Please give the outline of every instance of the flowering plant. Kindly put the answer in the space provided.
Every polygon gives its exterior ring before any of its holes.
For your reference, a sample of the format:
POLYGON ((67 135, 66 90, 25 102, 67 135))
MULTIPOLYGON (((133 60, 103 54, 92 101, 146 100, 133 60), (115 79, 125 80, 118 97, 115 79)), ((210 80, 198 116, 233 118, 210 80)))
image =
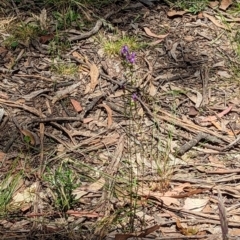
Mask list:
POLYGON ((125 56, 126 61, 131 64, 134 64, 136 60, 136 53, 134 52, 129 52, 129 50, 128 46, 124 45, 121 49, 121 54, 124 58, 125 56))

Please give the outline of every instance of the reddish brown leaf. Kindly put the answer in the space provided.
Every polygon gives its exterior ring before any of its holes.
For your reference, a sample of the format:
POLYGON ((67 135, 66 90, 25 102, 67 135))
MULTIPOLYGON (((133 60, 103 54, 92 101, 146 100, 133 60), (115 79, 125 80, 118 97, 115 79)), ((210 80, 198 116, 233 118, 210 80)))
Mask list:
POLYGON ((6 154, 2 152, 0 152, 0 162, 2 162, 5 158, 6 154))
POLYGON ((196 116, 196 114, 197 116, 199 112, 198 111, 194 106, 190 106, 189 108, 188 115, 192 117, 196 116))
POLYGON ((45 44, 49 42, 54 38, 54 34, 49 34, 41 36, 39 40, 41 42, 39 43, 45 44))
POLYGON ((221 118, 229 112, 230 112, 232 108, 234 105, 229 106, 227 109, 226 109, 220 113, 216 115, 219 117, 217 118, 216 116, 212 116, 206 117, 202 119, 201 118, 201 122, 214 121, 218 119, 219 118, 221 118))
POLYGON ((124 234, 116 234, 114 239, 117 240, 126 240, 131 237, 134 237, 134 234, 128 233, 124 234))
POLYGON ((77 112, 81 112, 82 110, 82 108, 79 102, 74 99, 70 99, 73 106, 76 111, 77 112))

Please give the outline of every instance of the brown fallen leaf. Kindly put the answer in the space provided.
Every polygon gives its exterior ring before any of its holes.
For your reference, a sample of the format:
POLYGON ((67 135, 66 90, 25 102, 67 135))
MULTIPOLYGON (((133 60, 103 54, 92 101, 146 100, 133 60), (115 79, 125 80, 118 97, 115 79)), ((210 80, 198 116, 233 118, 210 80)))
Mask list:
POLYGON ((64 98, 69 94, 73 92, 76 88, 80 86, 82 84, 80 81, 64 89, 62 89, 56 92, 55 95, 52 100, 52 104, 54 104, 58 101, 64 98))
POLYGON ((98 106, 104 107, 106 109, 108 117, 108 127, 110 127, 111 126, 113 122, 112 117, 112 111, 110 107, 106 104, 101 104, 98 106))
POLYGON ((48 35, 44 35, 39 38, 39 42, 43 44, 45 44, 51 41, 52 39, 53 41, 54 35, 55 34, 46 34, 48 35))
POLYGON ((202 119, 201 118, 201 122, 213 121, 217 120, 217 119, 222 117, 228 113, 229 112, 230 112, 234 105, 230 105, 228 108, 221 112, 222 113, 217 114, 217 116, 209 116, 202 119))
POLYGON ((90 67, 90 72, 89 74, 91 79, 90 86, 90 91, 93 92, 94 92, 95 89, 99 82, 98 80, 99 76, 99 72, 98 68, 95 64, 91 64, 90 67))
POLYGON ((188 111, 188 115, 192 117, 196 117, 194 116, 198 115, 199 111, 193 106, 190 106, 188 111))
POLYGON ((219 2, 217 1, 210 1, 208 5, 210 8, 216 8, 219 4, 219 2))
POLYGON ((209 198, 200 198, 202 199, 196 198, 189 198, 189 197, 185 199, 183 209, 190 210, 196 212, 201 212, 207 204, 209 202, 209 198))
POLYGON ((159 39, 150 43, 147 44, 150 46, 154 46, 162 42, 164 39, 159 39))
POLYGON ((98 179, 96 182, 95 182, 91 184, 87 187, 87 190, 90 192, 97 192, 97 191, 102 189, 103 188, 105 184, 105 179, 103 178, 98 179))
POLYGON ((192 42, 195 38, 193 36, 187 35, 189 36, 184 37, 184 40, 188 42, 192 42))
POLYGON ((40 145, 40 139, 37 134, 36 134, 32 132, 27 129, 22 129, 20 130, 21 132, 25 137, 29 139, 29 143, 33 146, 37 146, 40 145))
POLYGON ((220 9, 225 11, 232 3, 232 0, 222 0, 219 9, 220 7, 220 9))
POLYGON ((7 49, 3 47, 0 47, 0 54, 8 52, 7 51, 7 49))
POLYGON ((161 203, 162 201, 165 205, 169 206, 173 204, 174 205, 179 206, 180 204, 180 202, 175 198, 170 197, 168 196, 164 196, 160 193, 159 192, 155 192, 151 191, 148 187, 144 187, 144 185, 140 190, 139 188, 138 194, 142 196, 153 197, 160 201, 161 203))
POLYGON ((217 73, 220 77, 227 78, 228 79, 232 77, 232 75, 231 75, 226 71, 217 71, 217 73))
POLYGON ((182 16, 183 15, 187 12, 186 11, 182 11, 170 10, 172 11, 168 11, 167 14, 168 17, 182 16))
POLYGON ((155 96, 157 92, 157 89, 152 82, 152 80, 149 85, 149 93, 151 96, 155 96))
POLYGON ((9 99, 9 98, 7 94, 2 92, 1 90, 0 93, 0 98, 9 99))
POLYGON ((4 158, 5 160, 6 154, 2 152, 0 152, 0 153, 0 162, 3 162, 4 158))
POLYGON ((66 213, 73 216, 78 217, 82 217, 97 218, 102 216, 102 215, 98 213, 94 212, 88 212, 80 211, 68 210, 66 213))
POLYGON ((131 238, 133 237, 138 239, 139 238, 143 238, 155 231, 159 229, 160 225, 155 225, 153 226, 148 228, 144 230, 140 233, 132 233, 120 234, 116 234, 114 239, 117 240, 128 240, 126 239, 131 238))
POLYGON ((167 35, 168 37, 168 34, 162 35, 157 35, 153 33, 152 33, 150 29, 146 27, 144 27, 144 30, 148 36, 157 38, 162 39, 164 39, 167 35))
POLYGON ((176 219, 176 223, 177 231, 178 229, 181 233, 182 234, 186 236, 190 236, 195 235, 198 233, 198 229, 196 228, 197 229, 193 228, 184 228, 181 224, 179 219, 176 219))
POLYGON ((94 118, 88 117, 90 118, 84 118, 83 121, 84 124, 88 123, 94 120, 92 119, 94 118))
POLYGON ((79 102, 74 99, 70 99, 73 106, 76 111, 77 112, 81 112, 83 108, 82 107, 79 102))
POLYGON ((211 16, 204 12, 203 11, 203 16, 207 18, 216 25, 216 26, 226 30, 228 30, 227 27, 226 27, 219 22, 215 17, 211 16))

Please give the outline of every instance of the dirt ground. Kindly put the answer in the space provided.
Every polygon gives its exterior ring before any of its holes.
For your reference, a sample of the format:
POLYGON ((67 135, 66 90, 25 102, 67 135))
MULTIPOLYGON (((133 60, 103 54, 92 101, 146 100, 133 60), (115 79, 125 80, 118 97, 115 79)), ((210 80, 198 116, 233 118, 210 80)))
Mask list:
MULTIPOLYGON (((173 10, 165 2, 154 2, 149 6, 135 0, 127 5, 117 3, 86 13, 91 15, 91 23, 80 31, 73 28, 59 31, 59 42, 52 44, 56 31, 37 38, 23 41, 14 50, 5 46, 5 32, 1 32, 0 55, 0 138, 1 206, 0 231, 1 239, 195 239, 240 239, 240 202, 240 177, 239 142, 240 138, 239 57, 237 53, 239 18, 225 11, 209 7, 199 14, 173 10), (129 47, 126 53, 109 54, 105 47, 107 42, 117 41, 125 36, 134 38, 140 47, 133 50, 129 47), (59 51, 58 46, 66 40, 69 44, 66 49, 59 51), (132 64, 127 57, 132 56, 132 64)), ((30 21, 30 14, 19 8, 19 13, 24 21, 30 21)), ((55 24, 49 16, 50 26, 55 24)))

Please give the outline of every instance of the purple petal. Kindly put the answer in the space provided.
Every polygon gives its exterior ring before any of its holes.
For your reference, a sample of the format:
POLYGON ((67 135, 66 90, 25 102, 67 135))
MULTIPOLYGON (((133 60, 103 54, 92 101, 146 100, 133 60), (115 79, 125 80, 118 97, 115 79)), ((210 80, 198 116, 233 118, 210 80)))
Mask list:
POLYGON ((133 64, 134 62, 135 64, 136 58, 136 53, 133 52, 133 53, 126 55, 126 57, 127 61, 128 61, 133 64))
POLYGON ((135 102, 137 99, 137 94, 135 93, 132 94, 132 98, 135 102))
POLYGON ((128 46, 124 45, 121 49, 121 54, 125 56, 129 54, 129 51, 128 46))

